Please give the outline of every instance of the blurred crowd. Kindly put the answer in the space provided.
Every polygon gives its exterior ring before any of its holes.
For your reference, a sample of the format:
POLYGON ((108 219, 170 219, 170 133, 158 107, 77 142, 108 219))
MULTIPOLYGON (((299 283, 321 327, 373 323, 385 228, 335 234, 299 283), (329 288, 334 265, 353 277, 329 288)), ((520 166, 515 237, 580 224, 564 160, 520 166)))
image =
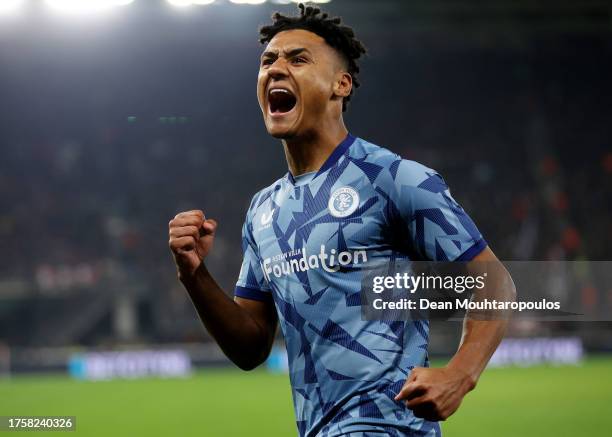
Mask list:
MULTIPOLYGON (((253 68, 249 72, 193 78, 190 87, 165 86, 175 71, 158 72, 151 89, 165 89, 157 96, 142 96, 152 102, 173 101, 160 111, 148 110, 147 104, 129 106, 116 87, 78 83, 55 83, 57 95, 51 102, 30 92, 25 78, 21 89, 12 89, 4 109, 0 139, 0 273, 0 331, 11 341, 12 335, 27 344, 29 336, 15 334, 28 318, 43 317, 46 306, 33 313, 30 306, 18 308, 14 301, 47 302, 80 293, 127 293, 138 287, 137 313, 143 327, 139 335, 149 340, 169 341, 199 339, 201 332, 189 302, 178 283, 167 243, 167 222, 179 211, 198 208, 221 223, 209 265, 223 287, 231 294, 241 261, 240 229, 251 195, 287 172, 281 145, 266 135, 255 100, 253 68), (72 92, 79 93, 82 100, 56 98, 72 92), (20 108, 21 116, 8 108, 20 108)), ((405 59, 396 61, 401 43, 373 53, 364 63, 361 86, 352 102, 346 118, 350 132, 438 170, 447 181, 456 199, 469 212, 500 260, 608 260, 612 254, 612 115, 608 96, 612 95, 610 46, 595 39, 558 37, 534 41, 522 48, 444 48, 430 42, 407 50, 405 59)))

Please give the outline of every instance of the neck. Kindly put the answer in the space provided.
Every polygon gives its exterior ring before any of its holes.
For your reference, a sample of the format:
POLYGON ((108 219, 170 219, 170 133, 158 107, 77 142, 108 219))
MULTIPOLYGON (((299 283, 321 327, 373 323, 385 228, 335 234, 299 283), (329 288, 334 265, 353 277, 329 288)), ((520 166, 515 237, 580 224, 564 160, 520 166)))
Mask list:
POLYGON ((346 138, 348 132, 341 118, 339 123, 326 127, 302 136, 289 139, 282 140, 289 169, 289 170, 294 177, 306 173, 319 170, 336 147, 339 144, 346 138))

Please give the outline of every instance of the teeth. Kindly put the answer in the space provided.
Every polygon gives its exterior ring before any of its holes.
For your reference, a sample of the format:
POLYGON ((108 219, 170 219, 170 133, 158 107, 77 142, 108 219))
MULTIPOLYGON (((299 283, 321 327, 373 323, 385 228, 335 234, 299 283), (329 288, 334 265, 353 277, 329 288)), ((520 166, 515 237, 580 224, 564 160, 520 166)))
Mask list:
POLYGON ((272 89, 271 91, 270 89, 270 94, 275 93, 284 93, 289 94, 291 93, 287 90, 285 89, 272 89))

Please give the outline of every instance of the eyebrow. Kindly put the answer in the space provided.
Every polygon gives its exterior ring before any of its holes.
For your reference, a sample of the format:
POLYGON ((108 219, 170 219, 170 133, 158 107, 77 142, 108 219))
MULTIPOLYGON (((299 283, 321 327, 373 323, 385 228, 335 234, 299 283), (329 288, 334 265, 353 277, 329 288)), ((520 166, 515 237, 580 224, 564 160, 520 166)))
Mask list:
MULTIPOLYGON (((286 53, 286 57, 292 57, 297 55, 303 52, 306 52, 310 54, 310 51, 306 48, 301 47, 293 49, 290 50, 286 53)), ((278 57, 278 52, 269 51, 265 51, 262 55, 261 58, 268 58, 272 57, 273 58, 278 57)))

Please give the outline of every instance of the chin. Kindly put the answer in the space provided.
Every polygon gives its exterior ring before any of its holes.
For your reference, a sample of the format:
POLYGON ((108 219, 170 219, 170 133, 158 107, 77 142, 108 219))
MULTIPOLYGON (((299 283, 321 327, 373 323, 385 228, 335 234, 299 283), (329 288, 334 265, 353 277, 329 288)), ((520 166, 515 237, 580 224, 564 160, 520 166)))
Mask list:
POLYGON ((276 123, 272 123, 270 124, 266 124, 266 127, 268 134, 277 139, 290 139, 295 137, 297 129, 293 126, 286 126, 280 125, 276 123))
POLYGON ((272 129, 268 129, 268 131, 269 135, 277 139, 290 139, 294 137, 295 135, 290 130, 274 128, 272 129))

